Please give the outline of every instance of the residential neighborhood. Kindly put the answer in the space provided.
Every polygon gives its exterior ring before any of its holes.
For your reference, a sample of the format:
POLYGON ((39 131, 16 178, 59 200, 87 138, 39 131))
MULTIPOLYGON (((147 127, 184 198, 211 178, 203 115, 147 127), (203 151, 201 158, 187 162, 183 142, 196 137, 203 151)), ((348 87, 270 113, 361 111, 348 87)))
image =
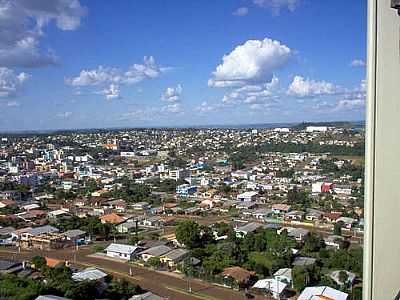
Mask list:
MULTIPOLYGON (((135 277, 135 270, 146 270, 167 276, 174 281, 213 285, 232 299, 244 293, 260 299, 311 299, 315 296, 326 299, 361 299, 362 273, 364 158, 364 131, 357 126, 314 126, 310 124, 301 124, 287 128, 220 128, 69 131, 39 134, 4 135, 0 140, 0 259, 8 257, 1 273, 18 274, 30 269, 27 281, 34 275, 44 279, 54 266, 36 269, 32 257, 57 259, 72 272, 69 280, 86 283, 97 281, 97 296, 109 294, 110 272, 132 284, 142 285, 135 277), (106 268, 112 262, 116 270, 106 268)), ((132 288, 130 299, 177 299, 169 293, 191 294, 191 288, 164 287, 165 294, 158 294, 160 289, 132 288), (140 296, 139 289, 149 296, 140 296)), ((69 298, 67 293, 55 289, 55 296, 69 298)), ((51 295, 37 295, 40 299, 53 299, 51 295)), ((72 299, 81 299, 77 292, 72 299)))

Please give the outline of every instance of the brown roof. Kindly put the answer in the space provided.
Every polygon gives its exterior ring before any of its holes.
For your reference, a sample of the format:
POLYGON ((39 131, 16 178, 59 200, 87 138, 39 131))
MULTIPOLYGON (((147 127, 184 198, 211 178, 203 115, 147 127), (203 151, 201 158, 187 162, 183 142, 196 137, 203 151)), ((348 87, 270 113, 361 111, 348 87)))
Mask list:
POLYGON ((324 214, 325 217, 331 220, 335 220, 339 219, 342 215, 342 213, 340 212, 330 212, 332 213, 328 213, 324 214))
POLYGON ((46 212, 42 210, 34 209, 32 210, 30 210, 29 213, 30 214, 37 217, 40 216, 46 215, 46 212))
POLYGON ((23 233, 27 232, 33 228, 31 227, 27 227, 25 228, 18 229, 14 232, 18 235, 19 235, 23 233))
POLYGON ((171 223, 177 220, 176 219, 174 216, 163 216, 159 217, 162 218, 160 219, 166 223, 171 223))
POLYGON ((169 202, 170 203, 165 203, 164 206, 164 208, 173 208, 177 206, 178 204, 177 203, 169 202))
POLYGON ((14 201, 10 199, 3 199, 5 200, 1 200, 0 202, 7 206, 15 204, 15 201, 14 201))
POLYGON ((100 220, 103 222, 107 223, 118 224, 124 221, 125 219, 118 215, 119 214, 112 213, 100 217, 100 220))
POLYGON ((101 205, 107 202, 108 200, 109 202, 109 199, 102 197, 93 197, 88 200, 88 204, 92 206, 99 205, 101 205))
POLYGON ((272 207, 272 209, 282 210, 284 211, 288 211, 290 209, 290 205, 284 204, 274 204, 272 207))
POLYGON ((221 274, 222 276, 226 276, 234 278, 237 282, 243 282, 247 281, 250 277, 255 275, 255 272, 252 272, 247 270, 240 267, 235 266, 233 267, 229 267, 224 269, 224 270, 221 274))

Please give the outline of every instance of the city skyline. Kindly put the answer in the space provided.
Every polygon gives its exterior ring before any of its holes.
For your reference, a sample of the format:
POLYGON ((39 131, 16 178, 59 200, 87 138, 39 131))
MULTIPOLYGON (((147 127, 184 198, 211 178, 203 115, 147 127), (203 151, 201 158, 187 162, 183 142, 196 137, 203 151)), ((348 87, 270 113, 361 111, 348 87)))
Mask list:
POLYGON ((294 123, 303 121, 364 120, 365 85, 366 5, 363 1, 336 1, 328 6, 320 2, 300 0, 206 1, 200 3, 162 2, 157 1, 108 3, 89 1, 69 1, 37 2, 21 1, 0 1, 0 24, 5 30, 0 35, 0 108, 2 112, 0 130, 35 130, 112 127, 195 126, 214 124, 294 123))

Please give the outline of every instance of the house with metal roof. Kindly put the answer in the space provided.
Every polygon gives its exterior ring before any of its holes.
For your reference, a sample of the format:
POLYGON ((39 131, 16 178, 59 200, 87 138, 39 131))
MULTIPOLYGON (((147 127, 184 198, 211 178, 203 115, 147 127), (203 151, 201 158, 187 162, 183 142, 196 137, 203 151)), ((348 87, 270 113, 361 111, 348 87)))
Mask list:
POLYGON ((178 263, 182 262, 189 254, 189 251, 185 249, 179 248, 178 248, 168 252, 160 257, 160 261, 169 267, 172 268, 176 267, 178 263))
POLYGON ((165 254, 171 251, 173 249, 169 247, 164 245, 159 245, 145 250, 139 253, 143 261, 147 262, 150 258, 155 257, 160 257, 165 254))
POLYGON ((247 202, 256 201, 257 195, 258 197, 258 192, 254 191, 247 191, 243 193, 237 195, 237 200, 243 202, 247 202))
POLYGON ((74 281, 78 281, 78 282, 87 280, 88 281, 104 280, 108 275, 102 271, 98 269, 90 267, 78 272, 74 273, 73 272, 72 278, 74 281))
POLYGON ((42 234, 51 233, 56 233, 60 231, 58 229, 54 227, 49 225, 46 225, 44 226, 33 228, 31 228, 27 233, 33 236, 37 236, 42 234))
POLYGON ((262 224, 257 223, 253 222, 251 222, 242 226, 235 228, 236 236, 240 238, 243 237, 249 233, 252 232, 256 231, 258 228, 262 227, 262 224))
POLYGON ((0 260, 0 274, 16 273, 17 272, 21 271, 23 268, 23 263, 18 261, 4 260, 0 260))
POLYGON ((293 287, 292 273, 292 269, 290 268, 282 268, 278 270, 273 274, 275 279, 280 281, 283 282, 287 283, 287 285, 293 287))
POLYGON ((116 227, 117 232, 122 233, 130 233, 135 231, 137 226, 136 222, 132 221, 125 221, 125 222, 118 224, 116 227))
POLYGON ((308 287, 304 289, 298 298, 298 300, 315 300, 319 299, 330 300, 347 300, 348 298, 348 294, 327 286, 321 286, 317 287, 308 287))
POLYGON ((105 249, 106 253, 106 255, 110 257, 123 259, 126 260, 130 260, 134 258, 139 252, 143 250, 143 248, 138 246, 129 245, 123 244, 112 243, 105 249))
POLYGON ((310 231, 306 229, 302 228, 292 227, 284 227, 277 231, 278 234, 280 234, 284 231, 286 231, 288 236, 291 237, 295 238, 298 241, 303 241, 305 237, 309 234, 310 231))
POLYGON ((287 284, 278 280, 274 278, 271 278, 267 279, 262 279, 257 281, 253 286, 253 288, 263 290, 267 293, 270 293, 273 298, 276 299, 280 299, 280 298, 282 294, 285 290, 287 286, 287 284))
POLYGON ((66 238, 68 241, 72 241, 75 244, 79 244, 85 242, 86 238, 86 232, 82 230, 78 229, 71 229, 73 230, 69 230, 63 233, 62 233, 66 238))
POLYGON ((58 235, 59 230, 55 227, 48 225, 32 228, 28 228, 22 232, 19 236, 21 243, 21 247, 26 248, 31 248, 35 244, 35 247, 42 249, 47 248, 58 248, 63 247, 63 242, 64 236, 58 235), (32 240, 36 239, 35 243, 32 240))
POLYGON ((316 263, 316 259, 315 258, 307 257, 303 257, 299 256, 301 257, 296 257, 293 263, 294 266, 308 266, 312 265, 316 263))

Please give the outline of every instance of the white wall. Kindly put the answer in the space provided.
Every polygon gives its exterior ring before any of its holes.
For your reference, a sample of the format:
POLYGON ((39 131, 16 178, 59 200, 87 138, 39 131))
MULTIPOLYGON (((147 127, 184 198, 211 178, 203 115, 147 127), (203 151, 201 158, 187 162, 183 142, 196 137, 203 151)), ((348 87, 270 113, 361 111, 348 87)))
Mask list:
POLYGON ((400 208, 400 192, 397 187, 400 176, 400 161, 399 157, 400 149, 400 118, 400 41, 399 29, 400 25, 400 17, 395 9, 391 9, 391 0, 369 0, 368 25, 368 64, 367 139, 366 170, 365 237, 364 280, 364 300, 394 299, 400 289, 400 237, 397 231, 400 226, 400 219, 398 215, 400 208))

